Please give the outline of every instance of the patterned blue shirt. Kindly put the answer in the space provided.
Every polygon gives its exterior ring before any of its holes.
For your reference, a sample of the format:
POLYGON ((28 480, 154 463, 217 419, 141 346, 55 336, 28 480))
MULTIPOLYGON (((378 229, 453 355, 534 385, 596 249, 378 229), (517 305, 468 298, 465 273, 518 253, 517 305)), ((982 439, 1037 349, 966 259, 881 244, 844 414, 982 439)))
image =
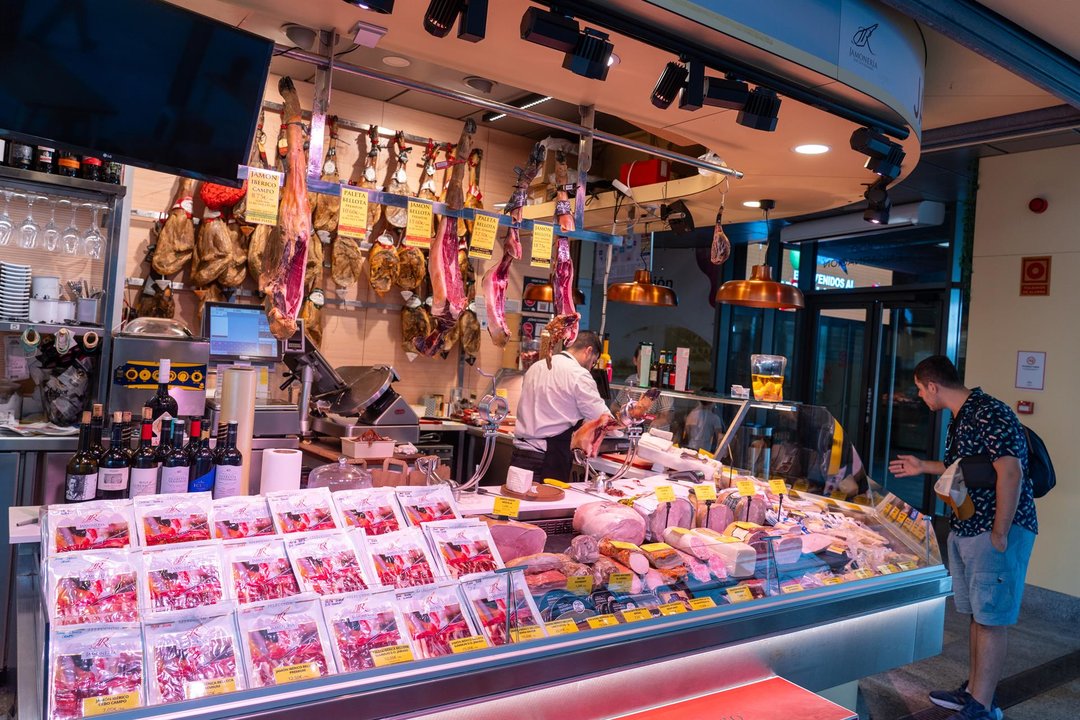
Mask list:
MULTIPOLYGON (((1037 534, 1038 530, 1032 483, 1028 474, 1028 447, 1026 435, 1018 419, 1009 406, 975 387, 950 423, 946 445, 944 462, 947 467, 962 457, 985 454, 993 461, 1006 455, 1020 459, 1023 474, 1017 508, 1013 522, 1037 534)), ((974 516, 961 522, 953 513, 950 518, 951 529, 961 536, 973 536, 992 530, 996 507, 996 488, 967 488, 975 508, 974 516)))

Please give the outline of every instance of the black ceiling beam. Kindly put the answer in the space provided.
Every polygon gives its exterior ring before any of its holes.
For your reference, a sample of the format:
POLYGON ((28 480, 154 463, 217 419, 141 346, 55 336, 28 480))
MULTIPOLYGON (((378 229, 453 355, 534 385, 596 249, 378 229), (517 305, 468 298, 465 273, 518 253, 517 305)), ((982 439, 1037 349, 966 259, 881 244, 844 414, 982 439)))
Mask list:
POLYGON ((571 4, 557 0, 533 0, 552 9, 570 8, 575 18, 667 51, 676 56, 685 56, 699 59, 709 66, 735 76, 742 80, 771 89, 779 94, 857 124, 874 127, 899 140, 905 140, 910 134, 909 128, 894 121, 867 113, 846 105, 815 88, 799 84, 790 79, 766 71, 742 60, 721 52, 714 46, 700 43, 654 23, 645 22, 623 9, 601 0, 577 0, 571 4))
POLYGON ((1080 62, 1007 18, 972 0, 880 0, 885 4, 929 26, 951 39, 1061 99, 1074 107, 1080 108, 1080 62))
POLYGON ((924 131, 921 149, 923 154, 938 152, 988 143, 994 143, 1080 129, 1080 110, 1070 105, 1055 106, 936 128, 924 131))

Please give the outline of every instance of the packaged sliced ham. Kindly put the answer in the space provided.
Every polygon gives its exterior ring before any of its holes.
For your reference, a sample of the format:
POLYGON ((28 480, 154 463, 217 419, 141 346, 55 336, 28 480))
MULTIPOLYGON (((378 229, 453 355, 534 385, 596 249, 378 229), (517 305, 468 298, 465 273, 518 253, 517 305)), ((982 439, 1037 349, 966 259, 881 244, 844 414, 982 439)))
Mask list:
POLYGON ((408 528, 404 530, 366 538, 353 536, 355 542, 365 542, 377 580, 383 585, 396 588, 404 588, 425 585, 435 582, 435 571, 427 545, 419 528, 408 528))
POLYGON ((488 574, 469 578, 461 582, 461 588, 488 644, 496 646, 546 637, 546 631, 525 579, 523 570, 508 573, 488 574))
POLYGON ((52 505, 42 511, 41 526, 43 536, 42 543, 49 555, 60 553, 124 548, 136 544, 134 531, 135 523, 131 502, 125 501, 102 501, 65 505, 52 505))
POLYGON ((423 529, 429 539, 444 574, 457 580, 465 575, 490 572, 503 567, 503 563, 495 546, 488 526, 479 520, 451 520, 433 522, 424 524, 423 529))
POLYGON ((416 658, 425 659, 444 656, 488 647, 486 640, 480 635, 461 598, 458 587, 454 584, 445 583, 397 591, 397 603, 402 612, 407 632, 411 640, 416 658))
POLYGON ((646 525, 644 518, 632 508, 616 502, 600 501, 583 504, 576 509, 573 520, 573 528, 576 532, 589 535, 597 539, 605 538, 627 542, 639 545, 645 539, 646 525))
POLYGON ((181 610, 219 605, 228 599, 228 585, 224 569, 224 554, 222 546, 216 542, 207 542, 145 550, 142 555, 142 565, 140 575, 141 592, 146 609, 150 613, 181 610))
POLYGON ((76 628, 54 629, 49 635, 48 720, 71 720, 141 707, 145 704, 143 695, 144 667, 142 633, 138 624, 126 625, 93 625, 76 628))
POLYGON ((424 523, 444 520, 461 519, 461 515, 454 500, 449 486, 441 484, 432 486, 398 487, 394 489, 409 526, 418 526, 424 523))
POLYGON ((313 598, 304 600, 296 599, 280 602, 260 603, 240 608, 237 613, 241 642, 247 662, 251 687, 273 686, 326 676, 336 671, 318 599, 313 598))
POLYGON ((176 613, 169 617, 144 623, 144 635, 148 673, 148 704, 155 705, 217 695, 247 688, 244 666, 232 606, 192 611, 176 613))
POLYGON ((361 592, 322 597, 322 608, 332 647, 340 672, 354 672, 411 661, 414 656, 401 612, 397 607, 394 589, 380 591, 361 592))
POLYGON ((368 536, 379 535, 403 529, 406 523, 393 488, 386 487, 365 489, 345 490, 333 493, 333 498, 343 522, 346 528, 361 527, 368 536))
POLYGON ((344 593, 366 590, 372 585, 371 574, 348 536, 342 531, 328 531, 316 533, 306 533, 285 539, 285 548, 302 591, 323 595, 344 593))
POLYGON ((269 539, 232 541, 224 544, 227 565, 231 578, 233 596, 241 604, 283 599, 299 594, 300 590, 282 540, 278 537, 269 539))
POLYGON ((210 492, 197 492, 156 495, 145 495, 134 498, 133 503, 140 543, 146 547, 168 544, 211 540, 212 497, 210 492))
POLYGON ((61 626, 97 623, 131 623, 140 620, 138 569, 140 557, 137 552, 122 549, 52 556, 44 562, 46 604, 49 617, 54 626, 61 626))
POLYGON ((279 533, 283 534, 339 529, 343 526, 338 518, 330 490, 324 487, 297 491, 272 492, 266 496, 275 525, 279 533))
POLYGON ((213 501, 213 513, 214 537, 223 540, 231 540, 252 537, 273 536, 276 531, 266 499, 260 496, 236 496, 217 499, 213 501))

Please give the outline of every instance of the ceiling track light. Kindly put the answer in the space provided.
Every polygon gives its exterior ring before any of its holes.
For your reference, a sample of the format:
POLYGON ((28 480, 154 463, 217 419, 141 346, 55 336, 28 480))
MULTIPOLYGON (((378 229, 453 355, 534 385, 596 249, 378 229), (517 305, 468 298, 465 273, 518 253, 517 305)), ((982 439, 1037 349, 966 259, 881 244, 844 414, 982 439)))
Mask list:
POLYGON ((382 14, 391 14, 394 9, 395 0, 343 0, 348 4, 352 5, 360 9, 367 10, 382 14))
POLYGON ((706 77, 704 82, 703 101, 706 106, 719 107, 736 110, 742 110, 752 95, 746 83, 731 79, 716 77, 706 77))
POLYGON ((868 204, 863 216, 866 221, 874 224, 887 225, 889 222, 892 203, 887 191, 887 187, 890 181, 886 178, 882 177, 867 187, 864 196, 868 204))
POLYGON ((604 80, 607 76, 614 47, 608 40, 608 34, 592 28, 581 31, 577 20, 555 11, 547 11, 530 6, 523 14, 520 27, 520 37, 527 41, 564 52, 563 67, 586 78, 604 80))
POLYGON ((665 109, 669 108, 685 84, 688 76, 687 66, 679 62, 671 61, 666 64, 652 91, 650 98, 652 105, 660 109, 665 109))
POLYGON ((443 38, 447 36, 460 15, 461 19, 458 30, 458 38, 474 43, 483 40, 486 34, 488 0, 431 0, 424 16, 423 27, 430 34, 436 37, 443 38))
POLYGON ((696 60, 692 60, 687 63, 687 78, 679 97, 679 109, 694 111, 701 109, 704 105, 705 67, 703 62, 696 60))
POLYGON ((774 91, 759 86, 750 92, 743 106, 737 115, 736 122, 742 126, 761 131, 770 132, 775 131, 778 120, 778 114, 781 104, 781 100, 774 91))
POLYGON ((608 34, 592 28, 586 28, 580 35, 573 51, 565 55, 562 66, 574 73, 588 79, 606 80, 611 65, 609 63, 614 47, 608 40, 608 34))
POLYGON ((905 154, 902 146, 890 140, 881 132, 872 128, 865 127, 855 130, 852 134, 850 140, 850 147, 857 152, 864 154, 868 157, 864 167, 889 181, 896 179, 900 173, 905 154))

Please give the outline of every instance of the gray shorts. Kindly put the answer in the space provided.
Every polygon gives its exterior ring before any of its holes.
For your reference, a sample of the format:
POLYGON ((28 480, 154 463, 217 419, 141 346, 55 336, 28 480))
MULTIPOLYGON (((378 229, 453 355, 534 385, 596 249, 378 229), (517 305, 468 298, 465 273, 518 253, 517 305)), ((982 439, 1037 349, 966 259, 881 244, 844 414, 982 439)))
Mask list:
POLYGON ((954 531, 948 536, 948 551, 949 569, 953 579, 954 602, 959 612, 973 615, 975 621, 982 625, 999 626, 1016 624, 1018 618, 1027 568, 1036 535, 1030 531, 1015 524, 1010 529, 1006 551, 1001 553, 992 545, 990 531, 971 537, 958 536, 954 531))

